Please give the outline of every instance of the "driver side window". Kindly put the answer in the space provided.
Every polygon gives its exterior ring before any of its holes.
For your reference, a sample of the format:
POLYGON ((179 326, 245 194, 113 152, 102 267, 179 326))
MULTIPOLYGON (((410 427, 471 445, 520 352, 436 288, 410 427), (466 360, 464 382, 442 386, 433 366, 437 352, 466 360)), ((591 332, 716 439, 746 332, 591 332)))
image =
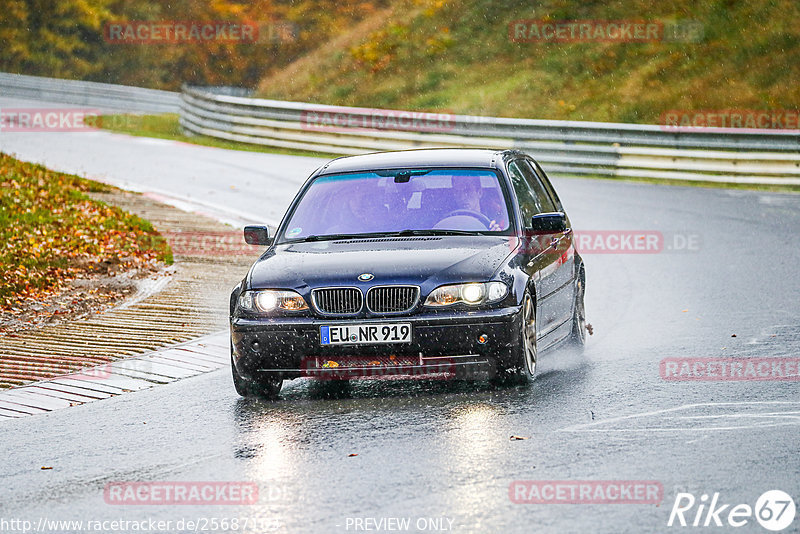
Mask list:
POLYGON ((515 193, 519 203, 524 227, 529 227, 531 223, 531 218, 535 215, 543 212, 542 207, 539 200, 531 189, 526 179, 522 170, 523 161, 515 160, 508 165, 508 170, 515 193))

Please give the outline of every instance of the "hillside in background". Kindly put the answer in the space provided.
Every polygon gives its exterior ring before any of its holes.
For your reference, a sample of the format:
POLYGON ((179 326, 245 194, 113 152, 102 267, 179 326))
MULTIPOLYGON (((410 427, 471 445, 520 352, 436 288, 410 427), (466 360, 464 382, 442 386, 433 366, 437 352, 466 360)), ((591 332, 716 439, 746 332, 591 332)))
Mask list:
POLYGON ((516 117, 646 123, 656 123, 666 110, 717 110, 721 109, 800 110, 800 6, 796 0, 754 0, 747 2, 712 0, 687 0, 606 2, 578 0, 551 0, 528 2, 501 0, 400 0, 386 12, 378 12, 292 64, 262 79, 257 93, 267 98, 347 105, 516 117), (668 39, 655 42, 513 42, 509 35, 509 24, 518 19, 557 20, 632 20, 664 22, 666 28, 691 28, 687 35, 673 32, 668 39))
POLYGON ((323 43, 345 31, 353 24, 385 8, 385 0, 57 0, 2 0, 0 11, 0 71, 62 78, 87 80, 172 90, 180 89, 181 83, 254 87, 262 77, 287 65, 323 43), (110 38, 110 25, 132 26, 143 21, 159 24, 170 23, 212 23, 222 21, 252 25, 254 40, 240 41, 210 38, 183 42, 150 41, 146 42, 116 42, 110 38))
POLYGON ((717 110, 724 109, 799 110, 800 98, 800 3, 796 0, 627 0, 611 2, 588 0, 230 0, 3 0, 0 18, 0 71, 98 81, 175 90, 183 83, 257 88, 261 97, 335 104, 517 117, 653 123, 667 110, 717 110), (509 24, 522 19, 542 21, 639 21, 663 24, 664 39, 646 42, 516 42, 509 36, 509 24), (255 42, 111 43, 106 34, 109 25, 134 21, 227 21, 252 23, 260 29, 255 42))

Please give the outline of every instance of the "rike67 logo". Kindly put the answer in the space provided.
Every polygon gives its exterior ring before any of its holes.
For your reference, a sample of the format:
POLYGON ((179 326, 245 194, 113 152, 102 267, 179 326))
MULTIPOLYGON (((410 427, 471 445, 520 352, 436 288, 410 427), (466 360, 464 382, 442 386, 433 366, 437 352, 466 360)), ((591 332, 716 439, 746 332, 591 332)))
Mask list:
POLYGON ((756 501, 754 507, 744 503, 736 504, 725 503, 720 500, 720 494, 716 491, 710 499, 708 494, 702 494, 698 500, 692 493, 677 493, 675 500, 666 526, 695 527, 741 527, 752 523, 753 517, 764 528, 771 531, 783 531, 793 524, 796 513, 796 506, 791 496, 780 490, 771 490, 763 493, 756 501))

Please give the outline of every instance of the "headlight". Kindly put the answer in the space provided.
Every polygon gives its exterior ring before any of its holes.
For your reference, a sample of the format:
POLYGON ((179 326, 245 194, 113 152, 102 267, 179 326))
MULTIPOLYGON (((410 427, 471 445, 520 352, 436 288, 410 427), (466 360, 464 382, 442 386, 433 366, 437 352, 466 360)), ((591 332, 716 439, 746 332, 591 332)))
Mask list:
POLYGON ((503 282, 487 282, 483 283, 473 283, 446 285, 439 287, 432 291, 426 300, 425 305, 435 307, 447 306, 459 303, 464 303, 470 305, 476 305, 495 302, 502 300, 508 293, 508 287, 503 282))
POLYGON ((278 309, 286 311, 300 311, 307 310, 308 306, 303 297, 294 291, 284 290, 257 290, 253 291, 247 291, 241 294, 239 300, 239 307, 250 312, 256 312, 267 313, 278 309))

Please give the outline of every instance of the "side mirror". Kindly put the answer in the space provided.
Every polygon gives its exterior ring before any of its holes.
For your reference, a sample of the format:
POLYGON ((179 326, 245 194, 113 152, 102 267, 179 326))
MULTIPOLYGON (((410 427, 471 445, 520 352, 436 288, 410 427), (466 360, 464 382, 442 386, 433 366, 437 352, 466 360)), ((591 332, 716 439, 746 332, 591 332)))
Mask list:
POLYGON ((548 234, 563 232, 567 230, 566 215, 562 212, 551 212, 534 215, 531 219, 531 231, 535 233, 548 234))
POLYGON ((244 227, 244 238, 246 243, 252 245, 270 245, 271 241, 268 227, 261 225, 253 225, 244 227))

